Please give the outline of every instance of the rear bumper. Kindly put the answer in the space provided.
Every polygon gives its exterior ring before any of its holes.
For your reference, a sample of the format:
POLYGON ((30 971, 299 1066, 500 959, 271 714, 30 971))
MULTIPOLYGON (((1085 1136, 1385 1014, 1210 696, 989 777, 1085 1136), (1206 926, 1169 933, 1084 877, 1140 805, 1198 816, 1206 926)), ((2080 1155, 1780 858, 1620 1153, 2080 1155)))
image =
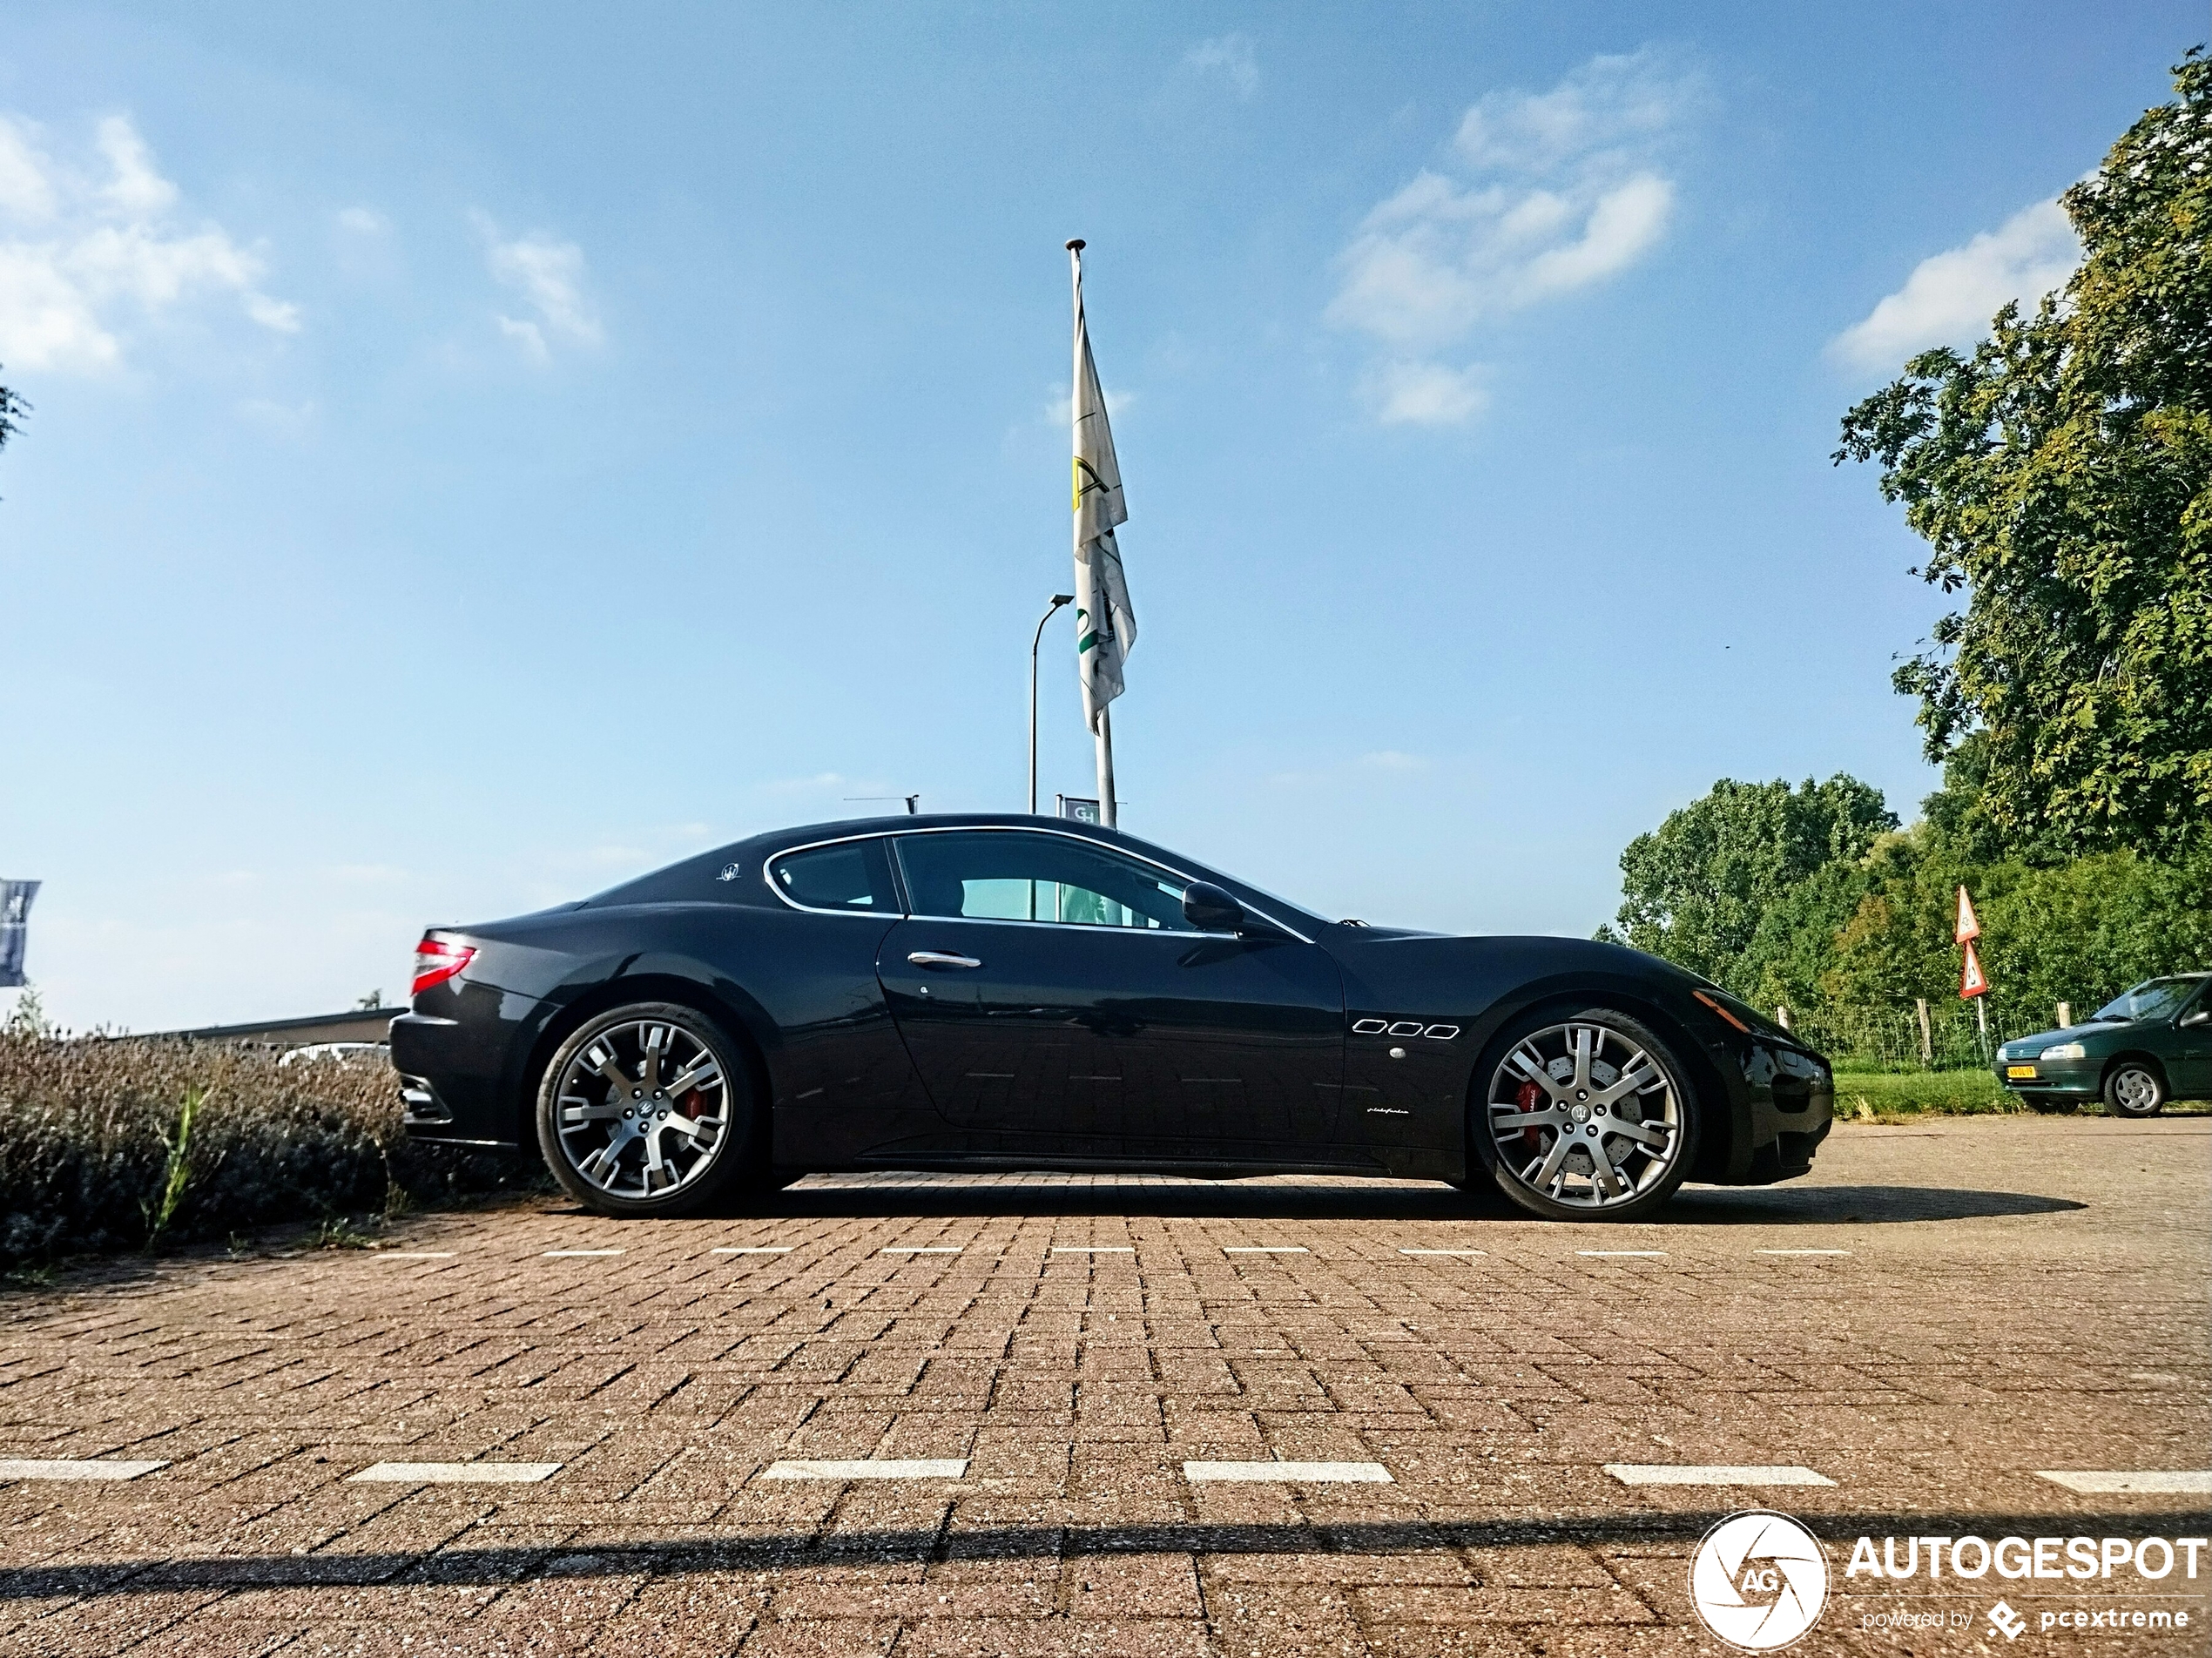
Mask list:
POLYGON ((403 1109, 402 1125, 410 1139, 428 1142, 510 1148, 518 1145, 519 1118, 505 1082, 507 1048, 496 1026, 489 1030, 476 1021, 408 1013, 393 1021, 390 1046, 403 1109))

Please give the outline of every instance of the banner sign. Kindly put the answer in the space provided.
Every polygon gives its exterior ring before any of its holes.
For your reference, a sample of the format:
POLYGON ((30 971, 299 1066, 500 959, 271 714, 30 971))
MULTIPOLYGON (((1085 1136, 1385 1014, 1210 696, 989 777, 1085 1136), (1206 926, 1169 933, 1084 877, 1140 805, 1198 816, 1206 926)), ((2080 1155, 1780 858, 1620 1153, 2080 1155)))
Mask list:
POLYGON ((41 883, 35 880, 0 880, 0 987, 21 987, 25 982, 24 968, 29 911, 41 883))
POLYGON ((1056 796, 1058 807, 1057 815, 1062 819, 1096 825, 1100 822, 1099 801, 1095 799, 1071 797, 1062 794, 1056 796))

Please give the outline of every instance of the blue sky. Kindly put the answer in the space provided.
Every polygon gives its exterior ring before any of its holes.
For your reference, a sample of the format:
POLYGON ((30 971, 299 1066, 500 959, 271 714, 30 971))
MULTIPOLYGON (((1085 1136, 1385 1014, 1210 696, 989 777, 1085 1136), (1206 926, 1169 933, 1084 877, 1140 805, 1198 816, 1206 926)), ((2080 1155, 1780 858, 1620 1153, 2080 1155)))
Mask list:
MULTIPOLYGON (((63 1020, 143 1028, 319 1011, 403 982, 419 927, 535 908, 758 829, 879 809, 845 798, 921 791, 926 809, 1019 807, 1029 629, 1069 577, 1067 237, 1087 237, 1087 294, 1131 511, 1120 538, 1142 631, 1115 718, 1125 826, 1331 912, 1438 928, 1586 933, 1615 907, 1622 845, 1718 778, 1861 775, 1907 815, 1932 781, 1888 671, 1941 608, 1871 474, 1829 467, 1839 413, 1920 345, 1972 338, 1997 302, 2061 280, 2074 249, 2051 202, 2167 84, 2166 68, 2206 31, 2201 4, 1787 7, 1531 5, 275 8, 201 3, 163 9, 17 3, 0 45, 0 365, 36 412, 0 459, 0 874, 43 878, 28 967, 63 1020)), ((1043 791, 1091 792, 1065 618, 1045 642, 1043 791)))

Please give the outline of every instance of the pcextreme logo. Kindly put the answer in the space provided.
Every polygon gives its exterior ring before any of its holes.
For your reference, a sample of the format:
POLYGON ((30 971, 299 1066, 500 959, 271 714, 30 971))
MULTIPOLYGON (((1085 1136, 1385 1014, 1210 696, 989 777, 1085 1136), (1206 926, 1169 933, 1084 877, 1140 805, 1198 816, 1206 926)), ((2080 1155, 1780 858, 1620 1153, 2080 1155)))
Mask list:
POLYGON ((1768 1652, 1785 1647, 1802 1638, 1817 1621, 1828 1596, 1829 1567, 1819 1541, 1794 1518, 1770 1511, 1750 1510, 1727 1515, 1705 1534, 1692 1560, 1689 1584, 1692 1601, 1707 1628, 1722 1641, 1745 1652, 1768 1652))

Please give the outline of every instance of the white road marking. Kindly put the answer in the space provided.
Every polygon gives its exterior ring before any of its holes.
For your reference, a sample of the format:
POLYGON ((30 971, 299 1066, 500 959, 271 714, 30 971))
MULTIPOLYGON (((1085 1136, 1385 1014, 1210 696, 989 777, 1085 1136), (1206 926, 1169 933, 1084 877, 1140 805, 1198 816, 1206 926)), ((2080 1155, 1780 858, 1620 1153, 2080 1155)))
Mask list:
POLYGON ((2036 1471, 2038 1477, 2081 1494, 2212 1494, 2212 1470, 2190 1471, 2036 1471))
POLYGON ((1397 1251, 1402 1255, 1417 1256, 1483 1257, 1487 1253, 1480 1250, 1460 1249, 1401 1248, 1397 1251))
POLYGON ((165 1460, 131 1460, 111 1459, 0 1459, 0 1482, 27 1480, 130 1480, 168 1466, 165 1460))
POLYGON ((1133 1246, 1052 1246, 1051 1253, 1135 1253, 1133 1246))
POLYGON ((1665 1256, 1666 1250, 1582 1250, 1575 1252, 1580 1256, 1592 1257, 1624 1257, 1660 1258, 1665 1256))
POLYGON ((959 1479, 964 1477, 968 1459, 860 1459, 840 1460, 779 1459, 765 1469, 763 1478, 779 1480, 959 1479))
POLYGON ((1288 1461, 1239 1462, 1185 1461, 1183 1466, 1186 1481, 1200 1482, 1395 1483, 1388 1469, 1378 1462, 1307 1462, 1288 1461))
POLYGON ((1807 1467, 1794 1466, 1606 1465, 1603 1471, 1626 1486, 1833 1486, 1837 1482, 1807 1467))
POLYGON ((565 1258, 622 1256, 625 1251, 622 1247, 604 1249, 588 1249, 551 1250, 543 1252, 543 1258, 565 1258))
POLYGON ((374 1252, 382 1259, 422 1260, 453 1258, 455 1251, 419 1251, 381 1250, 374 1252))
POLYGON ((434 1484, 493 1484, 534 1483, 545 1480, 562 1468, 561 1463, 489 1462, 408 1463, 388 1462, 375 1464, 348 1477, 347 1482, 434 1484))
POLYGON ((1848 1256, 1853 1252, 1844 1249, 1817 1248, 1790 1248, 1786 1249, 1757 1249, 1753 1252, 1764 1255, 1784 1257, 1848 1256))
POLYGON ((793 1246, 715 1246, 711 1252, 720 1255, 772 1255, 792 1252, 793 1246))
POLYGON ((1309 1253, 1309 1250, 1304 1246, 1224 1246, 1224 1254, 1238 1254, 1309 1253))
POLYGON ((879 1251, 886 1255, 932 1255, 943 1254, 949 1255, 961 1253, 963 1246, 938 1247, 934 1246, 890 1246, 879 1251))

